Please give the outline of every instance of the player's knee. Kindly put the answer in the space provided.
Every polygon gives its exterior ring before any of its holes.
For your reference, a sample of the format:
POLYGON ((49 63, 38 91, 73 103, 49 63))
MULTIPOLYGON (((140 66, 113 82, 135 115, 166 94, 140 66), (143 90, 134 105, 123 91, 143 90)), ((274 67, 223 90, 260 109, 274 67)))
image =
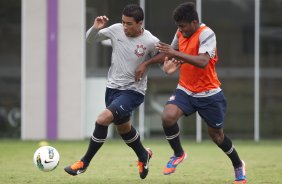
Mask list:
POLYGON ((168 126, 172 126, 177 120, 174 114, 170 112, 166 111, 164 111, 162 115, 162 120, 163 126, 168 127, 168 126))
POLYGON ((107 126, 111 123, 113 119, 113 115, 110 113, 101 113, 97 118, 96 122, 101 125, 107 126))
POLYGON ((217 128, 208 127, 208 133, 211 138, 215 144, 220 145, 224 140, 224 133, 222 128, 217 129, 217 128))
POLYGON ((224 140, 224 135, 223 134, 215 133, 211 133, 210 136, 215 144, 220 145, 224 140))
POLYGON ((131 124, 129 123, 124 123, 126 124, 118 125, 116 126, 117 130, 120 135, 125 134, 129 132, 130 132, 131 128, 131 124))

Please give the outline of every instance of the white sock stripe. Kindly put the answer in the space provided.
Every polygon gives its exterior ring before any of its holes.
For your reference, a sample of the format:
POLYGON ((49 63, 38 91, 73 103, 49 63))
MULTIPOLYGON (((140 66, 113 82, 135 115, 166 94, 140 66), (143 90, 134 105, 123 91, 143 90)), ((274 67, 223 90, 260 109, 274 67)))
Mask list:
POLYGON ((136 130, 136 134, 132 139, 128 140, 124 140, 124 142, 128 144, 129 143, 131 143, 138 139, 139 135, 139 134, 136 130))
POLYGON ((91 139, 95 142, 100 143, 104 143, 106 139, 99 139, 93 136, 92 137, 91 139))
POLYGON ((168 140, 171 140, 177 137, 178 135, 179 137, 180 132, 179 132, 174 135, 170 136, 166 136, 167 141, 168 140))
POLYGON ((233 145, 230 150, 226 152, 224 152, 228 155, 232 153, 234 149, 233 145))

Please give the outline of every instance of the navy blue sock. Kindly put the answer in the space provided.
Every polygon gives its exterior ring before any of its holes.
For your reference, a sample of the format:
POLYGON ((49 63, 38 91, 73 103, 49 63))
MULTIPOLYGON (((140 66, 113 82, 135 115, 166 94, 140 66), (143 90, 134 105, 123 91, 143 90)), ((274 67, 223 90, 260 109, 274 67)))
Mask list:
POLYGON ((126 144, 133 149, 137 156, 140 162, 146 162, 148 155, 146 150, 143 146, 140 140, 140 138, 139 134, 133 126, 131 126, 131 130, 127 133, 123 134, 120 134, 120 135, 126 144))
POLYGON ((163 126, 164 131, 166 138, 168 141, 170 145, 174 152, 174 155, 178 157, 183 155, 184 152, 180 142, 179 134, 180 132, 179 127, 177 123, 177 121, 175 124, 170 127, 165 127, 163 126))
POLYGON ((217 146, 220 147, 222 149, 231 160, 234 168, 236 168, 242 166, 242 163, 237 152, 234 147, 233 148, 232 142, 228 137, 224 135, 224 141, 219 145, 217 146))
POLYGON ((81 160, 87 165, 88 165, 94 156, 103 144, 105 142, 107 135, 108 130, 108 126, 106 126, 100 125, 96 122, 94 131, 89 143, 88 149, 86 153, 81 160))

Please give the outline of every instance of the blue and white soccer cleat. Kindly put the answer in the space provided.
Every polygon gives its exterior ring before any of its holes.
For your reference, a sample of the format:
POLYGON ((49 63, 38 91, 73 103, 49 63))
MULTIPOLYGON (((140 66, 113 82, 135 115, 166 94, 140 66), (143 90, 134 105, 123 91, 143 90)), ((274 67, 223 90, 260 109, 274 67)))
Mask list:
POLYGON ((177 165, 181 163, 182 161, 186 159, 187 155, 185 152, 179 157, 173 156, 172 156, 165 167, 164 166, 163 173, 164 175, 168 175, 175 172, 177 165))
POLYGON ((234 184, 243 184, 247 183, 246 176, 245 166, 245 162, 242 160, 241 159, 242 165, 243 166, 236 168, 234 168, 235 176, 234 184))

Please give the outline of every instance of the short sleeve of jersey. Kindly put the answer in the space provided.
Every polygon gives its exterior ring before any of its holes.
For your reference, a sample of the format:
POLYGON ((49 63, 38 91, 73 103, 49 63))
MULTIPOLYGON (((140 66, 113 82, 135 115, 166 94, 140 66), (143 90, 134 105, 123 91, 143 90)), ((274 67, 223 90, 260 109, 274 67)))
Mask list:
POLYGON ((208 53, 211 58, 213 58, 215 56, 216 46, 216 37, 214 32, 209 28, 206 29, 200 33, 199 40, 200 41, 199 54, 202 53, 208 53))
POLYGON ((118 24, 114 24, 110 26, 100 30, 98 33, 98 35, 103 37, 112 38, 115 33, 116 33, 118 29, 120 29, 121 24, 117 23, 118 24))
POLYGON ((106 28, 104 28, 100 30, 95 30, 93 26, 87 31, 86 36, 86 41, 89 43, 95 42, 93 41, 99 42, 103 40, 110 39, 114 36, 113 35, 117 34, 118 32, 119 27, 123 25, 120 24, 115 24, 106 28))
POLYGON ((156 37, 152 35, 152 38, 154 45, 150 53, 150 57, 152 57, 158 54, 159 52, 157 48, 156 49, 155 44, 157 44, 160 40, 156 37))
POLYGON ((177 31, 176 33, 171 44, 172 48, 176 50, 179 50, 178 45, 178 40, 177 31))

